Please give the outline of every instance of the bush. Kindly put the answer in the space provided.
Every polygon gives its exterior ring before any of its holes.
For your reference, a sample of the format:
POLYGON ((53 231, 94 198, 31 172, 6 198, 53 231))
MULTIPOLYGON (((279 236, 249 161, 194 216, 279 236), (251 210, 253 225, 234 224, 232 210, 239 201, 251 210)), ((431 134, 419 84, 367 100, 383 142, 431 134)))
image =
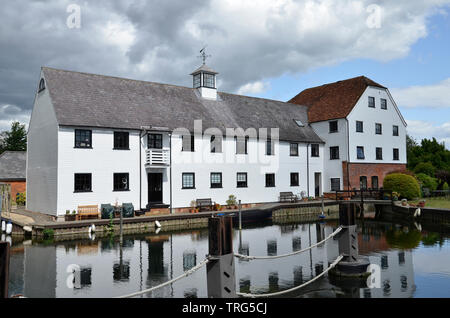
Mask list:
POLYGON ((437 189, 438 183, 437 179, 435 178, 433 178, 423 173, 420 173, 416 175, 416 177, 421 185, 422 185, 422 188, 427 188, 431 191, 435 191, 437 189))
POLYGON ((399 193, 401 198, 406 198, 410 200, 420 197, 420 187, 418 181, 414 177, 405 174, 395 173, 396 174, 391 174, 385 177, 383 184, 384 189, 388 191, 394 191, 399 193))
POLYGON ((443 188, 443 190, 449 190, 450 188, 448 184, 449 183, 444 183, 443 188))
POLYGON ((24 193, 19 193, 18 195, 17 193, 16 200, 16 204, 19 206, 25 206, 26 204, 26 194, 24 193))
POLYGON ((414 169, 414 171, 417 175, 418 174, 422 173, 434 178, 435 174, 435 167, 429 162, 420 162, 422 163, 418 163, 414 169))

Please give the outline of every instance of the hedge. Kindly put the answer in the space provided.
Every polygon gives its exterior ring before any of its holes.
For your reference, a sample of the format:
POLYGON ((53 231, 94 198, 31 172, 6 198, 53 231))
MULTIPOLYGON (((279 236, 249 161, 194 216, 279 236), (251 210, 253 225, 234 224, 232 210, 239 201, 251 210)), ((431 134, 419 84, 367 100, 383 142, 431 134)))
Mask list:
POLYGON ((418 181, 413 177, 409 175, 399 173, 395 173, 386 176, 383 182, 383 187, 385 190, 397 192, 400 194, 400 198, 406 198, 410 200, 420 197, 420 187, 418 181))
POLYGON ((437 179, 435 178, 433 178, 423 173, 420 173, 416 175, 416 176, 418 180, 422 185, 423 188, 427 188, 431 191, 435 191, 437 189, 438 183, 437 179))

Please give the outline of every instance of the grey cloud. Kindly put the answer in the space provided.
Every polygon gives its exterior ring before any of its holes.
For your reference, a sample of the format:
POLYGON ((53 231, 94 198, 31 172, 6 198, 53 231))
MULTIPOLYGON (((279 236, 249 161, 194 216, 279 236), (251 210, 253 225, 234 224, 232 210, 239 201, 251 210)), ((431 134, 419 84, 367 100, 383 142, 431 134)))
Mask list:
MULTIPOLYGON (((300 73, 310 69, 354 58, 369 58, 385 60, 403 56, 417 39, 426 35, 425 17, 435 8, 450 1, 446 0, 423 1, 419 0, 379 1, 386 13, 381 29, 368 29, 365 23, 367 14, 364 8, 373 1, 361 0, 359 7, 354 8, 354 1, 325 2, 309 1, 309 5, 325 5, 309 10, 304 1, 286 2, 278 7, 269 1, 262 1, 253 7, 251 2, 228 2, 231 6, 225 6, 225 2, 204 0, 104 1, 36 1, 16 0, 2 6, 0 36, 0 107, 7 104, 17 106, 25 115, 30 113, 38 81, 40 67, 44 65, 66 69, 189 86, 192 82, 188 74, 202 62, 197 57, 202 46, 208 44, 208 53, 212 55, 209 64, 220 73, 219 79, 222 91, 235 92, 243 85, 288 73, 300 73), (120 28, 130 27, 134 41, 128 47, 120 38, 114 39, 106 38, 104 32, 109 22, 120 28), (81 29, 69 29, 66 25, 67 16, 66 7, 72 3, 78 3, 81 7, 81 29)), ((13 115, 2 111, 0 119, 2 123, 13 115)))

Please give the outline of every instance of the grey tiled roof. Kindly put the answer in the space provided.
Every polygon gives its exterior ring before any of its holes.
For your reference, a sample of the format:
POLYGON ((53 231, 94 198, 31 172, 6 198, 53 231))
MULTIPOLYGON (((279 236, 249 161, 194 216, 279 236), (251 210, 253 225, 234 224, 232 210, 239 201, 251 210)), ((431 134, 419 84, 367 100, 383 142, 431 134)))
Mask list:
POLYGON ((230 94, 218 92, 218 101, 200 98, 196 89, 171 85, 98 75, 53 69, 44 67, 43 71, 59 125, 132 129, 139 129, 143 126, 167 127, 171 130, 178 128, 186 128, 193 132, 194 120, 202 119, 203 130, 214 127, 220 128, 225 134, 225 128, 280 128, 280 140, 311 142, 323 142, 315 133, 310 126, 300 127, 295 123, 294 118, 307 123, 307 108, 303 106, 272 100, 230 94))
POLYGON ((26 151, 6 151, 0 155, 0 180, 4 181, 11 180, 21 180, 21 179, 25 180, 26 176, 26 151))

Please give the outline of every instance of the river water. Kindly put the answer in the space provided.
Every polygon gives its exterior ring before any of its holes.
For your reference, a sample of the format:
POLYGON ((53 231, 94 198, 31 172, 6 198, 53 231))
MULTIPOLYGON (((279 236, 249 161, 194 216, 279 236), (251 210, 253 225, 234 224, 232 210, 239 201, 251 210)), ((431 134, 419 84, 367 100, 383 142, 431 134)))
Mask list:
MULTIPOLYGON (((11 253, 9 294, 14 295, 21 294, 27 297, 112 297, 128 294, 155 286, 181 274, 202 261, 208 252, 208 230, 204 229, 169 233, 125 236, 122 249, 117 237, 58 242, 44 241, 13 242, 11 253)), ((371 263, 379 266, 380 270, 371 289, 364 283, 351 283, 334 280, 326 274, 311 285, 284 297, 342 297, 365 298, 450 297, 450 234, 428 231, 419 225, 404 225, 374 220, 365 220, 359 227, 358 243, 361 254, 369 257, 371 263)), ((267 293, 290 288, 307 281, 323 271, 338 255, 338 240, 328 240, 325 244, 304 253, 282 259, 246 261, 235 259, 236 290, 247 293, 267 293)), ((336 222, 286 224, 281 225, 269 221, 244 227, 242 231, 234 230, 233 247, 236 252, 249 255, 280 255, 307 247, 323 239, 338 227, 336 222)), ((188 277, 141 297, 207 297, 206 266, 188 277)))

